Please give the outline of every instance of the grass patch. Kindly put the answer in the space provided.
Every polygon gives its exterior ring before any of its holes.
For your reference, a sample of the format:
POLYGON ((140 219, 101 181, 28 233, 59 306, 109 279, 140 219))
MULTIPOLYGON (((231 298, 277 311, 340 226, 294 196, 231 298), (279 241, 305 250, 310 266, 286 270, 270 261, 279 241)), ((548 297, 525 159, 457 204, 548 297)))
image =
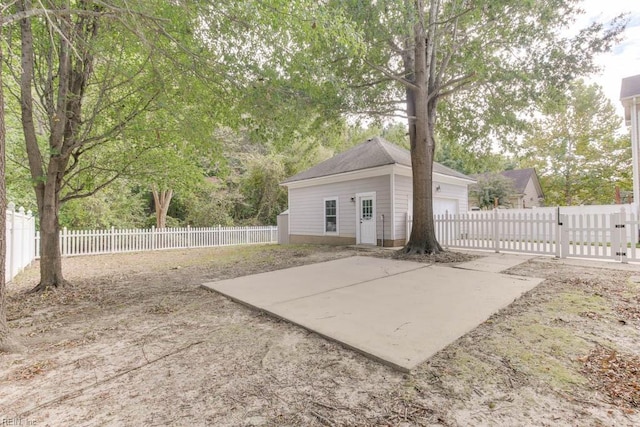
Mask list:
POLYGON ((548 303, 548 308, 550 312, 559 313, 566 313, 578 315, 582 313, 589 312, 597 313, 602 315, 611 313, 612 311, 609 302, 603 296, 596 294, 591 294, 580 291, 565 291, 557 294, 552 301, 548 303))
POLYGON ((310 245, 286 245, 286 246, 270 244, 261 245, 238 246, 234 246, 209 249, 204 253, 191 259, 187 265, 203 265, 203 264, 222 267, 239 263, 272 262, 278 257, 296 258, 308 256, 317 251, 322 249, 316 246, 310 245))
POLYGON ((575 385, 581 385, 585 383, 585 378, 579 373, 579 365, 575 362, 578 357, 589 350, 589 345, 582 339, 576 336, 574 332, 562 326, 547 325, 529 317, 516 319, 516 324, 510 325, 511 333, 495 335, 491 337, 488 343, 496 354, 500 355, 510 362, 514 369, 550 384, 554 387, 562 389, 575 385))

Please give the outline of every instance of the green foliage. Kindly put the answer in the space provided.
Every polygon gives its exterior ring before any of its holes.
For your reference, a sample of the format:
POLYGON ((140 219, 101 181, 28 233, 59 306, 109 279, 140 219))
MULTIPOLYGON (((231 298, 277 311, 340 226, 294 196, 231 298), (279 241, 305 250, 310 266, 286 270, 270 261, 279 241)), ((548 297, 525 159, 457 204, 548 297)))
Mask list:
POLYGON ((238 190, 240 197, 236 205, 234 217, 238 222, 252 225, 267 224, 275 224, 277 215, 286 209, 287 201, 287 191, 278 185, 286 178, 283 159, 281 156, 250 156, 245 159, 246 170, 238 182, 238 190))
POLYGON ((532 133, 526 137, 521 154, 522 163, 536 168, 540 175, 547 205, 614 204, 616 185, 624 191, 632 187, 631 149, 629 135, 618 135, 622 119, 617 115, 616 110, 597 85, 589 85, 581 81, 576 81, 566 93, 557 93, 544 104, 545 115, 534 121, 532 133))
POLYGON ((497 206, 506 207, 512 207, 512 198, 517 195, 511 180, 497 173, 489 173, 478 177, 477 183, 472 185, 469 190, 469 205, 476 206, 482 209, 491 209, 496 206, 497 200, 497 206))
MULTIPOLYGON (((441 2, 433 34, 437 39, 433 67, 429 72, 429 96, 436 96, 438 112, 435 127, 441 138, 471 146, 486 140, 498 141, 505 147, 511 147, 527 126, 527 115, 534 112, 542 96, 558 88, 563 89, 577 76, 589 74, 597 69, 593 59, 595 54, 610 50, 617 40, 626 22, 624 17, 619 17, 606 24, 595 22, 573 34, 567 31, 581 11, 578 2, 571 0, 557 0, 549 2, 532 2, 494 1, 462 2, 446 0, 441 2)), ((350 19, 352 27, 356 28, 362 49, 353 50, 340 46, 340 40, 333 42, 332 49, 324 54, 325 62, 335 77, 343 82, 340 88, 350 113, 370 116, 405 116, 406 86, 397 78, 413 71, 405 69, 405 56, 412 47, 411 37, 413 25, 420 17, 415 9, 417 2, 363 2, 359 0, 336 0, 327 2, 327 7, 338 11, 350 19)), ((432 1, 423 1, 426 23, 432 1)))
POLYGON ((189 194, 184 196, 179 196, 185 206, 185 222, 190 225, 196 227, 209 227, 217 225, 228 226, 233 225, 232 213, 237 197, 233 194, 222 184, 216 180, 209 180, 202 183, 196 190, 189 194))
MULTIPOLYGON (((111 0, 102 3, 106 11, 97 37, 86 44, 97 59, 84 101, 84 120, 78 134, 85 137, 81 155, 72 159, 73 169, 66 174, 60 197, 68 199, 59 216, 65 225, 132 223, 139 213, 137 188, 174 188, 176 195, 169 214, 182 224, 274 223, 276 215, 286 207, 286 194, 278 182, 376 134, 409 148, 406 124, 386 123, 379 117, 403 116, 406 87, 380 70, 385 69, 397 76, 404 76, 402 53, 416 18, 413 2, 311 1, 224 1, 191 3, 144 0, 133 3, 111 0), (117 176, 117 194, 106 190, 81 202, 73 197, 90 195, 117 176), (379 118, 368 127, 346 126, 345 112, 351 124, 359 118, 379 118), (213 187, 201 184, 206 176, 217 178, 213 187), (131 214, 125 214, 127 198, 131 198, 131 214)), ((457 2, 444 0, 441 12, 443 19, 456 14, 457 36, 451 32, 453 20, 441 19, 437 57, 444 83, 465 77, 465 85, 445 85, 438 113, 439 146, 435 160, 467 173, 501 170, 507 161, 477 141, 516 141, 515 134, 524 130, 523 114, 550 88, 560 88, 575 75, 593 70, 592 54, 608 49, 619 33, 619 21, 608 30, 596 23, 571 39, 558 36, 579 10, 573 1, 533 2, 457 2)), ((28 195, 34 181, 28 176, 18 119, 19 107, 13 96, 6 102, 10 111, 8 191, 13 201, 35 209, 35 199, 28 195)), ((33 18, 40 77, 47 76, 48 55, 58 50, 52 43, 59 35, 46 26, 46 18, 33 18)), ((8 32, 7 44, 11 49, 3 70, 19 70, 19 31, 8 32)), ((38 114, 39 140, 43 153, 54 153, 47 140, 51 125, 47 114, 38 114)), ((45 84, 39 81, 36 93, 50 93, 45 84)), ((9 93, 16 94, 16 83, 5 83, 9 93)), ((615 181, 625 188, 626 178, 620 175, 615 181)), ((56 7, 56 2, 44 1, 44 6, 56 7)))
POLYGON ((445 138, 441 138, 436 148, 435 159, 438 162, 453 169, 469 175, 490 172, 498 172, 509 169, 515 168, 513 161, 506 156, 501 154, 494 153, 490 147, 483 147, 477 144, 468 144, 464 142, 452 141, 445 138))
POLYGON ((91 197, 71 200, 63 205, 59 214, 61 226, 71 229, 106 229, 111 227, 128 229, 141 228, 146 225, 145 200, 142 194, 134 192, 126 181, 120 181, 91 197))

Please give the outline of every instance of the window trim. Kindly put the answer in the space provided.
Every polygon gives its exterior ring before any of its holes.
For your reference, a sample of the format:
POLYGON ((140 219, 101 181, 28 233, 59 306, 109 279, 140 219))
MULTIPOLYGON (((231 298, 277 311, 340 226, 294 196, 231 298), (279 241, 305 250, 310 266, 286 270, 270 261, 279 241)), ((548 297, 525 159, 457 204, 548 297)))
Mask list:
POLYGON ((336 196, 332 197, 327 197, 323 198, 323 203, 322 207, 323 211, 323 222, 322 227, 324 235, 339 235, 339 227, 340 223, 339 218, 339 198, 336 196), (335 215, 336 229, 335 231, 327 231, 327 208, 326 201, 335 201, 336 207, 335 206, 336 211, 335 215))

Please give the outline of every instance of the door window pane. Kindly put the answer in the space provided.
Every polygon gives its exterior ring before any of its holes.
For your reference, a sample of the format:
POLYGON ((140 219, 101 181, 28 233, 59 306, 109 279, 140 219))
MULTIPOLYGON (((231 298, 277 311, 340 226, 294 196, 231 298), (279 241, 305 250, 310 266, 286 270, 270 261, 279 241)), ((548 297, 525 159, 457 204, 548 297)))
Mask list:
POLYGON ((362 199, 361 204, 362 202, 362 218, 366 220, 372 219, 373 215, 373 200, 371 199, 362 199))

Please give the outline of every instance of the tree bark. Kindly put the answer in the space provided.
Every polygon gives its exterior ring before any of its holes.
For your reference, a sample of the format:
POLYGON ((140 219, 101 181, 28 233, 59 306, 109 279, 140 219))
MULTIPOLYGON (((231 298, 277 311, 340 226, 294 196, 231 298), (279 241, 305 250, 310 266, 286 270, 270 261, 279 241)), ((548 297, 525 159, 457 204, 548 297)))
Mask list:
MULTIPOLYGON (((14 352, 23 350, 22 345, 17 341, 9 328, 6 317, 6 286, 5 282, 6 260, 6 194, 5 171, 5 151, 6 137, 2 67, 3 59, 3 43, 0 41, 0 352, 14 352)), ((2 40, 3 35, 2 26, 0 26, 0 40, 2 40)))
POLYGON ((154 202, 156 217, 156 227, 159 229, 166 228, 166 219, 168 210, 173 194, 173 190, 168 189, 166 190, 159 190, 155 185, 152 189, 152 193, 154 198, 154 202))
MULTIPOLYGON (((410 238, 403 250, 404 253, 413 254, 438 253, 443 251, 436 238, 433 214, 432 179, 435 143, 434 131, 437 97, 429 101, 430 82, 434 79, 429 73, 433 73, 432 59, 428 54, 435 58, 433 41, 428 46, 422 2, 416 0, 416 11, 419 18, 414 26, 414 51, 404 56, 405 68, 415 87, 407 87, 407 111, 409 119, 409 132, 411 147, 412 175, 413 183, 413 223, 410 238)), ((430 21, 434 20, 435 11, 432 3, 430 14, 430 21)), ((435 38, 431 33, 431 41, 435 38)))
MULTIPOLYGON (((93 71, 94 56, 91 52, 91 42, 98 32, 98 16, 93 17, 79 17, 75 24, 71 18, 64 18, 56 21, 56 28, 52 32, 52 43, 59 42, 57 46, 51 46, 51 55, 57 54, 57 69, 53 69, 54 65, 53 61, 49 62, 49 75, 55 77, 57 87, 54 92, 54 82, 50 81, 48 87, 50 94, 45 106, 50 132, 47 152, 43 154, 38 143, 35 128, 35 113, 33 97, 35 59, 33 34, 30 18, 21 19, 20 23, 22 72, 20 86, 21 119, 27 154, 37 202, 41 236, 40 261, 40 282, 32 291, 36 292, 66 284, 63 276, 59 238, 59 219, 60 199, 69 160, 73 152, 79 145, 77 131, 82 122, 82 102, 89 79, 93 71)), ((32 10, 30 0, 21 0, 17 2, 19 12, 26 13, 32 10)), ((91 7, 86 3, 82 3, 83 7, 91 7)))
MULTIPOLYGON (((65 284, 62 272, 58 233, 59 229, 58 215, 59 207, 59 194, 69 155, 63 155, 63 136, 67 113, 70 64, 69 44, 71 39, 69 24, 59 26, 64 35, 59 54, 58 78, 59 86, 55 111, 51 111, 51 133, 49 138, 50 154, 49 162, 45 165, 43 155, 39 148, 35 128, 32 87, 34 75, 34 42, 30 19, 23 19, 20 24, 21 30, 21 61, 22 65, 21 88, 21 119, 29 163, 35 191, 41 232, 40 267, 41 281, 32 291, 37 292, 65 284)), ((23 12, 31 8, 29 1, 22 1, 17 4, 23 12)))
MULTIPOLYGON (((41 210, 39 206, 40 230, 40 282, 36 287, 32 289, 32 292, 41 292, 46 290, 51 287, 61 286, 67 283, 63 276, 62 270, 61 251, 59 237, 60 228, 58 215, 59 209, 59 201, 58 192, 56 188, 59 184, 52 185, 50 184, 44 187, 43 198, 44 202, 41 210)), ((60 175, 59 170, 60 166, 55 165, 56 161, 51 158, 46 179, 56 181, 57 175, 60 175)))

